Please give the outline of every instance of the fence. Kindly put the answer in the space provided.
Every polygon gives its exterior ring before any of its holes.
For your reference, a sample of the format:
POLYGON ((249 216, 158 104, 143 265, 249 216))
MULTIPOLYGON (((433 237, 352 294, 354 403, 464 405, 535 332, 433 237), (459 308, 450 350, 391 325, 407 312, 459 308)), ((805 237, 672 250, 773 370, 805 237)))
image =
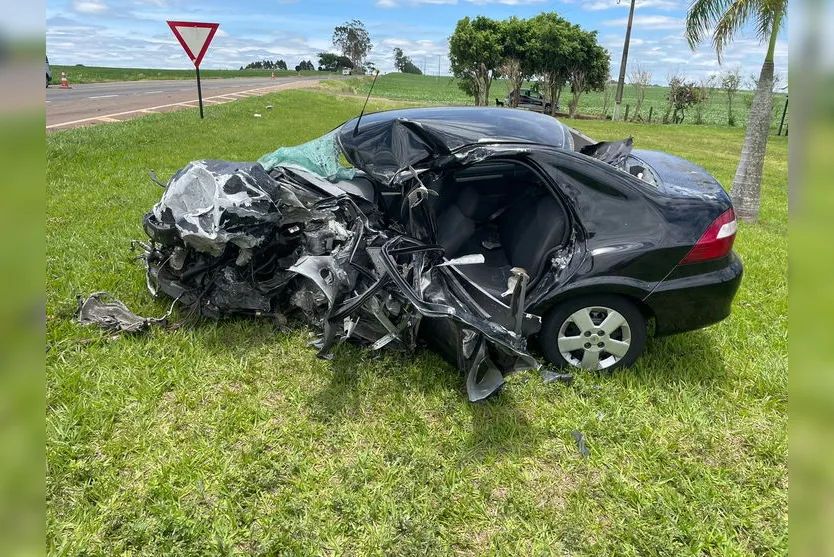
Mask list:
MULTIPOLYGON (((684 109, 682 121, 677 123, 746 127, 750 107, 753 97, 753 91, 738 91, 733 98, 731 113, 727 93, 720 89, 713 89, 705 101, 684 109)), ((637 99, 632 87, 625 86, 620 117, 628 121, 673 124, 674 111, 670 109, 667 99, 668 87, 648 87, 643 101, 637 114, 637 99)), ((580 98, 578 113, 587 116, 611 119, 614 107, 614 88, 609 86, 611 90, 585 94, 580 98)), ((774 134, 787 135, 787 117, 788 95, 775 93, 771 118, 771 129, 774 134)), ((560 101, 561 110, 566 112, 570 96, 570 92, 563 92, 560 101)))

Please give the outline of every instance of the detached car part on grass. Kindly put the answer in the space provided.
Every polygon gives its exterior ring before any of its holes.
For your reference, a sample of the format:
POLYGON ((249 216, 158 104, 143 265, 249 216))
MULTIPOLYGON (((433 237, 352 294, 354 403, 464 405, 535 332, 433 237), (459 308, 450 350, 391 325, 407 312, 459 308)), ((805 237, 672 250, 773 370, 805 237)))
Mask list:
POLYGON ((647 319, 654 319, 656 335, 700 328, 726 317, 741 277, 741 263, 731 249, 736 227, 729 198, 712 176, 687 161, 662 153, 632 150, 632 140, 596 143, 550 117, 530 112, 475 108, 430 108, 382 112, 349 121, 318 140, 265 155, 259 162, 195 161, 176 173, 142 224, 151 241, 143 244, 149 291, 168 295, 197 316, 219 317, 232 314, 271 316, 281 324, 294 312, 324 332, 316 344, 320 356, 328 358, 335 343, 350 340, 378 348, 412 350, 422 340, 464 371, 470 401, 482 400, 502 387, 507 372, 541 367, 526 345, 536 335, 545 357, 558 366, 603 369, 632 364, 644 348, 647 319), (354 168, 339 165, 342 154, 354 168))

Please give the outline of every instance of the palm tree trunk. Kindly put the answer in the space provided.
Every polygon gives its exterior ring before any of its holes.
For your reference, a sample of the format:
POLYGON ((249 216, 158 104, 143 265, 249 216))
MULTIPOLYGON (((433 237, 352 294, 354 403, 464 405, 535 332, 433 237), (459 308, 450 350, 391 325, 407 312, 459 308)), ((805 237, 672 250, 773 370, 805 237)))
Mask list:
POLYGON ((735 208, 736 215, 741 221, 755 222, 758 218, 760 203, 762 173, 771 122, 773 77, 774 71, 774 53, 780 18, 778 14, 774 20, 767 54, 761 70, 758 84, 749 113, 748 122, 740 159, 733 182, 730 194, 735 208))

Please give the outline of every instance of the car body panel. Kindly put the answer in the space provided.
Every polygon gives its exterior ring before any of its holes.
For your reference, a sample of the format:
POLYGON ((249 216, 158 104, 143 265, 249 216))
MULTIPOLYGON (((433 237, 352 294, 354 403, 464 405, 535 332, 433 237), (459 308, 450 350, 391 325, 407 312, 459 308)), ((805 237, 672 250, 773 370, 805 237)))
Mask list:
POLYGON ((663 334, 701 327, 726 317, 741 279, 741 261, 732 253, 722 260, 686 265, 679 264, 713 220, 731 205, 724 189, 701 168, 665 153, 632 150, 631 139, 606 144, 596 143, 550 117, 535 113, 486 108, 439 107, 378 112, 350 120, 320 139, 263 156, 260 164, 197 160, 169 180, 162 199, 145 218, 144 227, 151 240, 144 253, 149 289, 165 293, 209 317, 235 313, 281 316, 292 310, 323 330, 318 355, 329 358, 334 344, 351 338, 378 348, 413 349, 421 338, 466 372, 469 399, 479 401, 502 387, 504 373, 540 367, 527 348, 526 339, 540 332, 543 317, 561 302, 583 294, 618 294, 634 300, 663 334), (531 265, 494 267, 487 260, 510 250, 502 239, 496 249, 477 242, 474 251, 453 254, 443 238, 444 215, 465 197, 479 204, 460 222, 508 231, 529 229, 518 245, 524 248, 530 231, 552 237, 552 246, 538 245, 531 265), (502 283, 486 285, 471 271, 487 269, 502 283), (520 177, 496 198, 491 192, 507 176, 520 177), (526 212, 545 206, 554 209, 532 228, 537 214, 526 212), (348 170, 337 164, 340 153, 357 168, 348 170), (477 211, 497 200, 507 207, 477 211))

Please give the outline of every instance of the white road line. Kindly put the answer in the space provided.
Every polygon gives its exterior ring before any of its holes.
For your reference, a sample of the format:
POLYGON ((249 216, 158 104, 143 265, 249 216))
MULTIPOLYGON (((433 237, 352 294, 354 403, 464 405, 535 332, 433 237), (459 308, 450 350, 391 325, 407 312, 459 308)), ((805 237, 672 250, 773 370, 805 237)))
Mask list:
MULTIPOLYGON (((168 104, 131 110, 71 121, 63 122, 46 126, 46 129, 52 129, 60 127, 105 119, 125 115, 151 111, 178 106, 187 106, 191 108, 196 108, 187 103, 192 103, 197 104, 199 100, 195 100, 168 104)), ((295 82, 289 82, 267 87, 261 87, 237 93, 220 95, 204 98, 204 100, 208 100, 231 95, 239 95, 243 94, 246 97, 259 94, 278 91, 278 87, 285 86, 302 81, 313 81, 311 80, 302 80, 295 82)))
POLYGON ((111 94, 109 95, 93 96, 87 97, 90 99, 95 99, 108 98, 120 96, 116 94, 111 94))
POLYGON ((149 91, 138 93, 134 93, 138 95, 149 94, 154 94, 163 93, 166 91, 162 90, 158 90, 156 91, 149 91))

